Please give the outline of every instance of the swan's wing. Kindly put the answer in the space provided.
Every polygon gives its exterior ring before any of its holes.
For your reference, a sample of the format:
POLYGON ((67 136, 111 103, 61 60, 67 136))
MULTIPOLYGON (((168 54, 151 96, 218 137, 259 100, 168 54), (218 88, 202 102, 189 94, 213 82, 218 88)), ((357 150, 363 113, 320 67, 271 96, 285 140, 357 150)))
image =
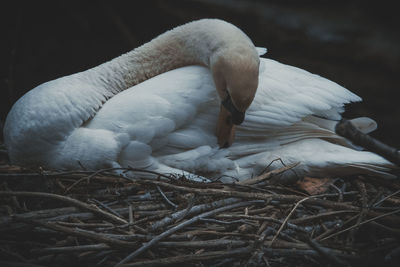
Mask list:
POLYGON ((336 120, 341 118, 340 114, 343 110, 344 104, 361 100, 361 98, 337 84, 324 78, 301 69, 283 64, 269 59, 261 59, 261 63, 259 85, 255 99, 247 112, 245 121, 242 127, 243 129, 253 131, 269 131, 291 125, 312 114, 336 120))

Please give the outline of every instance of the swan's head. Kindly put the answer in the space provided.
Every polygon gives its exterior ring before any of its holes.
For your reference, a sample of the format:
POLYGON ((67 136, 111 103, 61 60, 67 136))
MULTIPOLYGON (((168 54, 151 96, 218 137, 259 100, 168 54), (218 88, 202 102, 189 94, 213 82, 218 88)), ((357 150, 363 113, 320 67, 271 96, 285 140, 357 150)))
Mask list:
POLYGON ((217 91, 221 100, 220 112, 217 127, 218 144, 222 147, 227 147, 232 144, 234 137, 235 125, 241 124, 244 119, 246 111, 254 99, 258 85, 259 67, 259 58, 254 46, 246 46, 246 47, 219 53, 215 58, 214 62, 211 62, 211 68, 217 91))

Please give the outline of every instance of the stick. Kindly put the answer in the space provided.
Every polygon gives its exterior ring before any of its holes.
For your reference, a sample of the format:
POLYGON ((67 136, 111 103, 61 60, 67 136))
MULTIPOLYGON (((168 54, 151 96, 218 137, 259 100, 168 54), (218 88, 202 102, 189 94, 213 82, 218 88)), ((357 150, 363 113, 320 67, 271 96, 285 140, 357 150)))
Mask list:
MULTIPOLYGON (((267 221, 270 222, 277 224, 282 224, 284 223, 280 220, 270 217, 257 216, 238 214, 237 215, 231 214, 222 214, 215 217, 220 218, 239 218, 253 220, 267 221)), ((287 226, 292 229, 300 232, 307 233, 307 231, 302 227, 300 227, 292 223, 287 223, 287 226)))
POLYGON ((350 265, 346 262, 338 258, 332 251, 327 249, 323 247, 314 240, 313 240, 307 236, 306 236, 305 240, 310 247, 320 254, 320 256, 327 259, 335 264, 335 265, 340 266, 345 266, 350 267, 350 265))
POLYGON ((110 245, 111 247, 120 248, 128 248, 137 247, 137 243, 134 243, 111 238, 104 236, 104 235, 88 231, 84 231, 79 229, 79 228, 72 229, 68 227, 61 226, 54 223, 49 223, 41 221, 35 220, 28 220, 24 219, 20 221, 22 221, 47 228, 55 231, 62 232, 75 236, 78 236, 93 240, 110 245))
POLYGON ((332 237, 340 234, 355 228, 373 221, 381 218, 387 216, 400 212, 400 209, 397 209, 397 210, 387 213, 380 215, 364 221, 358 224, 356 224, 350 227, 333 234, 327 237, 321 239, 321 241, 328 239, 332 237))
POLYGON ((385 158, 400 167, 400 151, 383 143, 376 139, 368 135, 363 133, 356 128, 349 120, 343 119, 336 125, 335 129, 336 133, 344 137, 349 139, 351 141, 356 145, 361 146, 384 157, 385 158))
POLYGON ((284 227, 295 210, 296 210, 299 205, 305 201, 309 200, 310 198, 314 198, 318 196, 311 196, 304 198, 296 203, 295 205, 283 222, 282 224, 273 238, 271 242, 271 246, 273 243, 279 235, 281 231, 282 231, 284 227))
POLYGON ((0 197, 3 196, 14 196, 37 197, 41 197, 50 198, 62 201, 82 209, 90 211, 105 218, 109 219, 113 221, 121 224, 125 224, 128 223, 127 221, 110 213, 107 212, 94 207, 83 202, 75 199, 60 195, 48 193, 36 192, 21 192, 23 191, 18 192, 0 191, 0 197))
POLYGON ((62 247, 51 247, 47 248, 35 249, 31 250, 31 252, 37 254, 42 255, 40 254, 67 253, 79 252, 94 251, 100 251, 112 248, 108 245, 103 243, 99 243, 101 244, 87 245, 74 246, 62 247))
POLYGON ((170 200, 168 198, 161 189, 158 185, 156 187, 158 191, 167 204, 174 208, 176 210, 178 207, 178 205, 177 205, 170 200))
POLYGON ((394 192, 383 198, 377 202, 372 205, 374 208, 379 206, 381 203, 390 198, 398 194, 399 192, 400 194, 400 190, 398 190, 394 192))
POLYGON ((133 259, 137 256, 144 252, 154 245, 162 239, 185 227, 194 223, 198 221, 202 218, 205 218, 221 212, 227 210, 249 205, 250 204, 262 203, 265 201, 260 201, 254 200, 256 201, 252 201, 242 202, 226 206, 204 213, 182 223, 164 232, 151 240, 150 242, 146 243, 140 248, 130 254, 115 266, 118 266, 127 262, 133 259))
MULTIPOLYGON (((15 216, 21 217, 27 219, 37 219, 48 218, 61 215, 63 214, 67 214, 72 213, 77 211, 77 208, 73 207, 67 207, 63 208, 49 209, 28 212, 14 215, 15 216)), ((0 227, 5 226, 11 224, 13 220, 13 216, 1 216, 0 219, 0 227)))
POLYGON ((300 164, 300 162, 296 162, 298 163, 291 164, 287 166, 265 173, 262 174, 256 177, 247 179, 239 182, 237 182, 237 184, 244 185, 251 185, 259 183, 271 178, 272 177, 283 173, 293 168, 294 168, 300 164))
MULTIPOLYGON (((367 211, 368 207, 367 190, 366 192, 365 184, 360 180, 355 180, 354 182, 359 190, 360 192, 361 204, 361 210, 357 219, 356 225, 358 225, 363 221, 367 211)), ((354 240, 357 231, 357 227, 351 230, 350 235, 351 239, 354 240)))
POLYGON ((159 221, 154 223, 151 227, 151 231, 157 231, 162 228, 166 226, 171 224, 179 219, 184 215, 189 216, 201 213, 211 209, 216 208, 230 204, 233 204, 238 202, 241 200, 234 198, 228 198, 230 199, 225 199, 214 202, 202 204, 194 206, 188 211, 185 209, 174 213, 169 216, 167 216, 163 219, 159 221))
POLYGON ((251 242, 247 241, 236 240, 222 239, 218 239, 216 240, 196 241, 185 241, 175 242, 171 241, 167 242, 159 242, 158 245, 160 247, 181 248, 211 248, 232 247, 242 247, 247 245, 251 242))

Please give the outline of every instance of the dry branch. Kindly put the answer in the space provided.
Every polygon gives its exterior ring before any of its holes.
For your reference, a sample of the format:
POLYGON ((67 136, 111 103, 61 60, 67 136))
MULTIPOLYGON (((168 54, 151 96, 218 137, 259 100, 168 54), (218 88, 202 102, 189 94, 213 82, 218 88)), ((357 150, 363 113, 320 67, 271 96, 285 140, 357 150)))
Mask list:
POLYGON ((395 148, 391 147, 372 137, 359 131, 349 120, 342 119, 342 121, 337 124, 335 130, 338 134, 345 137, 353 142, 353 143, 373 152, 377 153, 398 166, 400 166, 400 151, 395 148))

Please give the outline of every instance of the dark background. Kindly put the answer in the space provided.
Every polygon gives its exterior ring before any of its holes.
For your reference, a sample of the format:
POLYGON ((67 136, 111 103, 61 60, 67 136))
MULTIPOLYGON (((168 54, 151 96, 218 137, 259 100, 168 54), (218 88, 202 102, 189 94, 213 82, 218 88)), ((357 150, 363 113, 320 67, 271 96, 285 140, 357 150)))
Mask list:
POLYGON ((400 45, 400 37, 398 32, 399 18, 397 7, 389 1, 295 1, 187 0, 173 1, 150 0, 142 1, 16 1, 2 6, 3 12, 0 77, 1 98, 0 119, 3 124, 7 113, 15 101, 25 92, 46 81, 87 69, 109 60, 140 45, 172 27, 200 18, 221 18, 233 23, 246 32, 256 45, 268 47, 267 57, 302 68, 330 79, 360 95, 365 101, 360 104, 352 104, 345 113, 345 117, 360 116, 368 116, 378 121, 379 127, 374 136, 391 145, 400 147, 400 139, 398 138, 400 109, 397 93, 400 83, 399 71, 400 45))

